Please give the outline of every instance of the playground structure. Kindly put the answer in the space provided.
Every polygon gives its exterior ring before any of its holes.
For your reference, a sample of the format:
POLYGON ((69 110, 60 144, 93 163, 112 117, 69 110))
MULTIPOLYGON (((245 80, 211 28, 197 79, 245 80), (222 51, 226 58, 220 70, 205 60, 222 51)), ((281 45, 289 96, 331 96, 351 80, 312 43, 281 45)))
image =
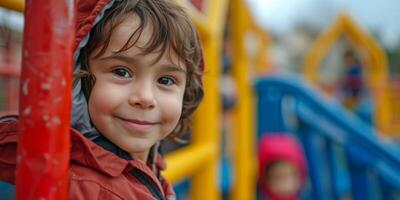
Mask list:
MULTIPOLYGON (((256 199, 256 167, 255 150, 256 132, 260 134, 273 131, 291 131, 285 124, 283 113, 279 111, 283 98, 271 98, 276 101, 260 100, 257 108, 254 103, 257 95, 259 99, 266 97, 262 91, 273 90, 268 94, 294 94, 308 99, 305 104, 314 104, 318 106, 299 106, 298 116, 308 128, 291 130, 297 134, 311 135, 307 132, 319 133, 315 136, 305 136, 302 140, 308 154, 311 172, 310 177, 313 188, 311 194, 316 199, 336 199, 352 193, 354 199, 368 199, 360 188, 372 188, 373 183, 364 181, 367 173, 378 171, 377 179, 380 184, 391 186, 382 189, 381 197, 385 199, 395 198, 394 193, 400 189, 398 182, 389 178, 400 176, 392 170, 399 166, 399 160, 383 145, 360 132, 374 132, 373 129, 357 121, 348 120, 352 123, 345 123, 336 116, 347 116, 346 111, 325 110, 332 105, 325 105, 320 98, 308 89, 293 86, 293 81, 274 79, 259 82, 261 88, 256 95, 253 89, 253 82, 257 75, 267 73, 268 61, 265 52, 269 42, 268 34, 255 24, 251 16, 244 0, 198 1, 189 1, 179 0, 180 4, 187 8, 199 31, 204 51, 206 70, 204 84, 206 96, 195 116, 192 132, 191 144, 165 156, 169 168, 164 174, 171 182, 176 183, 189 178, 191 182, 191 199, 221 199, 216 172, 218 171, 220 154, 221 104, 218 88, 218 80, 221 74, 221 51, 223 40, 223 34, 227 13, 230 12, 231 40, 233 54, 232 59, 232 73, 237 85, 239 96, 237 104, 234 109, 234 118, 232 138, 235 147, 233 160, 234 178, 230 199, 256 199), (375 165, 369 160, 355 161, 352 169, 342 169, 335 159, 338 155, 334 154, 333 146, 340 145, 348 151, 349 160, 360 154, 371 154, 374 161, 379 160, 380 165, 375 165), (308 110, 315 107, 326 115, 329 126, 319 128, 308 110), (260 44, 255 55, 249 55, 245 43, 249 32, 256 36, 260 44), (354 182, 354 186, 339 187, 339 182, 335 182, 343 176, 334 176, 344 171, 360 178, 346 177, 354 182), (330 175, 321 175, 321 163, 330 166, 330 175), (329 143, 327 149, 317 149, 320 140, 329 143), (323 186, 327 177, 331 180, 331 188, 323 186), (332 160, 324 162, 318 159, 325 156, 332 160), (360 165, 365 168, 361 171, 356 167, 360 165), (254 121, 259 121, 257 130, 254 121), (327 198, 325 194, 329 194, 333 198, 327 198), (322 151, 327 154, 317 154, 322 151), (354 144, 355 148, 348 148, 354 144)), ((387 82, 387 63, 383 52, 375 41, 363 32, 345 15, 341 15, 338 22, 325 38, 323 34, 316 42, 316 48, 312 48, 306 59, 305 76, 314 83, 318 83, 317 68, 323 56, 342 32, 347 33, 352 44, 365 50, 369 55, 367 60, 368 86, 373 90, 375 100, 380 107, 375 118, 378 128, 384 133, 395 125, 387 123, 391 117, 389 103, 396 100, 387 100, 395 94, 389 95, 387 82)), ((19 0, 7 0, 1 6, 23 12, 25 3, 19 0)), ((11 72, 6 68, 3 73, 8 77, 19 77, 18 71, 11 72)), ((61 193, 54 199, 66 199, 65 193, 61 193)), ((62 90, 66 95, 71 91, 67 87, 62 90)), ((64 124, 69 124, 69 119, 63 119, 64 124)), ((21 185, 17 185, 17 192, 21 191, 21 185)), ((24 192, 34 192, 29 187, 24 192)), ((305 81, 296 79, 298 84, 305 81)), ((34 148, 34 142, 29 144, 34 148)))
POLYGON ((397 102, 391 96, 395 95, 389 84, 388 63, 385 53, 376 41, 358 25, 354 22, 348 14, 344 13, 340 13, 335 22, 330 25, 325 32, 321 34, 313 44, 305 58, 304 69, 304 74, 306 78, 316 85, 321 81, 318 75, 319 67, 322 60, 334 43, 340 36, 344 35, 360 54, 365 64, 365 75, 367 86, 371 92, 376 106, 374 117, 375 124, 382 134, 388 137, 394 137, 400 133, 400 129, 398 129, 399 121, 394 117, 395 113, 391 112, 392 108, 397 106, 397 102))
POLYGON ((233 109, 234 117, 234 125, 233 130, 235 130, 233 141, 234 141, 234 154, 235 180, 233 184, 233 189, 231 195, 232 199, 255 199, 256 177, 256 163, 254 146, 256 146, 254 134, 250 134, 255 132, 254 115, 255 108, 253 103, 254 95, 252 81, 252 76, 249 67, 258 72, 262 72, 265 67, 263 61, 268 60, 263 56, 267 46, 267 33, 256 26, 254 20, 253 21, 243 0, 232 0, 230 10, 231 18, 230 27, 231 25, 232 59, 232 74, 237 86, 238 99, 237 104, 233 109), (259 41, 265 45, 258 48, 256 60, 252 62, 245 46, 246 36, 250 33, 256 34, 259 41))
POLYGON ((350 197, 357 200, 373 200, 377 199, 392 200, 399 198, 400 182, 400 174, 397 170, 400 166, 400 160, 398 156, 400 150, 399 146, 392 146, 381 138, 370 125, 353 116, 337 103, 331 102, 325 102, 324 97, 315 90, 305 84, 305 81, 297 77, 278 77, 262 78, 257 81, 256 85, 258 96, 258 119, 259 123, 257 135, 273 132, 289 132, 295 134, 303 144, 309 166, 311 189, 308 199, 346 199, 350 197), (294 116, 296 123, 289 124, 287 120, 287 115, 294 116), (283 101, 289 98, 292 103, 283 108, 283 101))

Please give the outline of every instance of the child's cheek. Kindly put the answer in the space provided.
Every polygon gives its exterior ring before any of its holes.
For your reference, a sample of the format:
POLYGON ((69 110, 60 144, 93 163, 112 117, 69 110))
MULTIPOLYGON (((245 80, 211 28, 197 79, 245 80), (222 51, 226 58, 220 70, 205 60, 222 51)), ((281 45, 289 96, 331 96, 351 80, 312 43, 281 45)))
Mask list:
POLYGON ((162 117, 164 121, 168 122, 169 126, 170 132, 175 128, 178 123, 182 113, 182 109, 183 103, 181 99, 179 96, 175 98, 167 98, 160 102, 162 110, 163 116, 164 117, 162 117))
POLYGON ((110 84, 106 84, 100 81, 97 81, 92 89, 89 101, 89 103, 93 112, 106 113, 110 113, 112 108, 118 105, 118 101, 121 101, 121 97, 120 92, 119 94, 120 89, 116 87, 114 87, 110 84))

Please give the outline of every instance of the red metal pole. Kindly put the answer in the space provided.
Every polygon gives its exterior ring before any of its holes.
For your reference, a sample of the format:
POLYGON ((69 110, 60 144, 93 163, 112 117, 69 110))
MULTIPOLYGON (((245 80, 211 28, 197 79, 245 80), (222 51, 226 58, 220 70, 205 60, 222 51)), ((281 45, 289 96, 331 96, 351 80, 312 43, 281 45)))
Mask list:
POLYGON ((75 31, 74 22, 74 0, 26 0, 22 70, 20 84, 20 104, 19 108, 20 122, 20 133, 18 149, 16 182, 17 188, 16 194, 17 200, 50 199, 63 200, 68 199, 68 170, 70 143, 71 84, 72 80, 72 50, 75 31))

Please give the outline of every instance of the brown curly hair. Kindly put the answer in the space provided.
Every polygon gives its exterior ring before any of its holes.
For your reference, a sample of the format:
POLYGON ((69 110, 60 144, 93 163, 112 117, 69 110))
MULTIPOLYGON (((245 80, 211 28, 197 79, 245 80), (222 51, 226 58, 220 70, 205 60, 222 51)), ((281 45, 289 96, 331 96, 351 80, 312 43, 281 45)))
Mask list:
MULTIPOLYGON (((95 78, 90 72, 88 62, 90 54, 96 49, 101 48, 95 56, 96 57, 101 56, 105 51, 110 41, 113 28, 117 27, 124 19, 126 15, 134 13, 140 18, 140 25, 133 33, 119 52, 125 51, 135 45, 142 32, 147 25, 151 24, 154 28, 151 38, 143 48, 143 54, 161 50, 161 52, 172 51, 184 62, 187 68, 187 78, 183 102, 182 113, 178 124, 168 138, 178 141, 183 141, 179 138, 190 128, 191 120, 191 116, 202 100, 204 93, 201 78, 203 72, 202 61, 202 54, 198 35, 190 18, 183 9, 171 0, 125 0, 121 1, 116 1, 112 7, 106 11, 102 19, 95 25, 91 31, 88 43, 80 50, 80 54, 78 58, 78 63, 81 67, 80 71, 75 75, 75 80, 82 79, 82 91, 88 101, 92 88, 95 83, 95 78)), ((157 60, 163 55, 161 53, 157 60)))

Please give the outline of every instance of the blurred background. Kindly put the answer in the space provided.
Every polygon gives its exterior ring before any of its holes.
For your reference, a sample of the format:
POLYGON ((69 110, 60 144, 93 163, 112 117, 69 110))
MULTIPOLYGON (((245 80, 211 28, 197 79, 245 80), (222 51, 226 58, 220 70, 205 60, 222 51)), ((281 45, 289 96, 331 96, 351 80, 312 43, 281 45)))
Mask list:
MULTIPOLYGON (((361 199, 400 199, 400 32, 399 13, 400 1, 396 0, 239 0, 184 0, 180 2, 189 12, 199 31, 205 54, 206 72, 204 77, 206 96, 195 117, 191 133, 186 135, 188 143, 184 145, 166 141, 163 146, 169 168, 164 175, 175 184, 178 199, 361 199), (282 135, 293 139, 286 143, 282 135)), ((18 113, 19 80, 22 60, 23 20, 24 3, 20 0, 0 0, 0 115, 18 113)), ((14 199, 14 186, 0 182, 0 199, 14 199)), ((28 41, 35 38, 24 38, 28 41)))

